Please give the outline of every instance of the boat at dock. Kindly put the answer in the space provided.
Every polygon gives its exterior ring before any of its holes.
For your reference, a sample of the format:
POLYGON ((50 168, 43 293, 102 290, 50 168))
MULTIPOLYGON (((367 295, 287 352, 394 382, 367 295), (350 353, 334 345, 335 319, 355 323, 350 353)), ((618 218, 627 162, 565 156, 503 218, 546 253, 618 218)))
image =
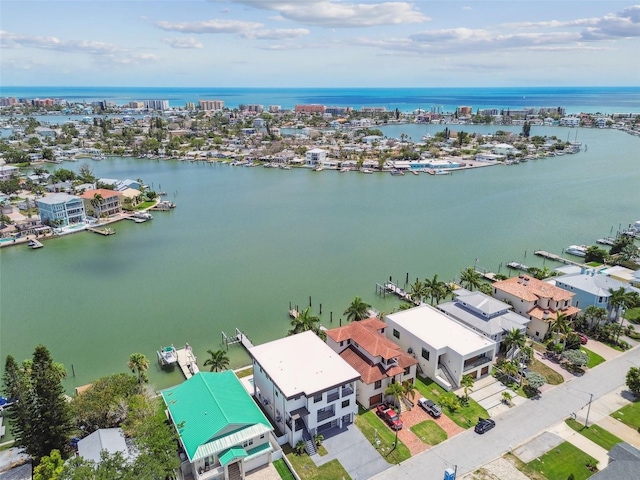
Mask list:
POLYGON ((615 242, 616 239, 612 237, 607 237, 605 238, 600 238, 595 241, 599 244, 612 246, 616 243, 615 242))
POLYGON ((564 252, 572 255, 581 257, 585 257, 588 247, 587 245, 571 245, 565 249, 564 252))
POLYGON ((150 210, 161 211, 167 211, 176 207, 176 203, 166 200, 162 200, 164 201, 161 201, 156 205, 150 208, 150 210))
POLYGON ((29 240, 28 246, 32 249, 38 249, 43 247, 44 246, 42 243, 35 239, 34 239, 30 241, 29 240))
POLYGON ((139 211, 141 212, 136 212, 132 214, 130 218, 134 219, 137 223, 142 223, 153 219, 153 216, 149 213, 145 211, 139 211))
POLYGON ((436 169, 434 175, 452 175, 452 172, 450 171, 439 169, 437 171, 436 169))
POLYGON ((404 172, 400 170, 396 169, 390 171, 390 174, 394 176, 403 176, 404 174, 404 172))
POLYGON ((529 266, 516 262, 508 262, 507 267, 511 269, 525 271, 529 271, 529 266))
POLYGON ((367 168, 364 168, 360 170, 361 173, 368 174, 372 174, 373 172, 372 170, 367 168))
POLYGON ((158 361, 161 367, 169 367, 175 365, 178 361, 178 355, 176 350, 174 346, 170 345, 159 350, 157 352, 158 361))

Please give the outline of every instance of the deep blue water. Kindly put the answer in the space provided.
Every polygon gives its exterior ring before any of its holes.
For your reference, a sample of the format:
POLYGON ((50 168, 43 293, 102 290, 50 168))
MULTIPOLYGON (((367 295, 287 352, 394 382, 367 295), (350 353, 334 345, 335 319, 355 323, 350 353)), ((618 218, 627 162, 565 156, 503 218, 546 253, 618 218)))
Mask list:
POLYGON ((284 89, 264 88, 221 88, 209 87, 191 88, 167 87, 43 87, 0 86, 0 97, 34 98, 59 97, 74 101, 86 101, 105 100, 121 105, 134 100, 167 99, 172 107, 184 106, 185 102, 196 102, 200 99, 223 99, 227 106, 233 108, 241 104, 279 105, 283 108, 291 108, 297 104, 319 103, 328 106, 350 106, 358 109, 364 106, 382 106, 390 110, 397 108, 402 111, 411 111, 419 108, 428 110, 432 107, 442 107, 444 111, 451 111, 462 105, 485 108, 564 107, 568 113, 586 112, 597 113, 640 112, 640 87, 546 87, 438 88, 288 88, 284 89))

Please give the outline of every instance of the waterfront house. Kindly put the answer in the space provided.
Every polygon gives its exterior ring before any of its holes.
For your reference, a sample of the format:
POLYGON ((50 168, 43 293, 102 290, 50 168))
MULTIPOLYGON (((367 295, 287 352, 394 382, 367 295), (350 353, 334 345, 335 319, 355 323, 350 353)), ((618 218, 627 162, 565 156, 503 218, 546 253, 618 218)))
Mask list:
POLYGON ((85 210, 97 218, 114 215, 122 212, 121 203, 122 193, 113 190, 103 189, 97 189, 93 190, 87 190, 79 196, 83 199, 85 206, 85 210))
POLYGON ((580 273, 568 274, 557 277, 555 277, 555 285, 574 294, 571 301, 572 306, 584 309, 590 306, 594 306, 606 309, 610 311, 613 316, 614 312, 611 309, 609 302, 611 295, 610 290, 617 290, 622 288, 627 292, 635 292, 640 294, 640 290, 629 285, 614 278, 603 274, 593 269, 582 269, 580 273))
POLYGON ((525 334, 529 320, 511 310, 514 308, 510 305, 478 291, 474 292, 463 289, 458 289, 453 292, 456 300, 438 305, 438 309, 459 322, 500 344, 507 333, 515 329, 525 334))
POLYGON ((71 224, 76 224, 85 223, 86 219, 84 204, 82 198, 64 193, 56 193, 51 195, 37 199, 37 204, 40 214, 40 219, 43 224, 55 226, 67 226, 71 224))
POLYGON ((575 294, 551 284, 526 275, 520 275, 509 279, 493 283, 493 296, 499 300, 505 301, 512 305, 515 312, 530 320, 527 329, 527 334, 539 341, 544 340, 550 325, 559 313, 565 314, 568 318, 575 317, 581 309, 571 305, 571 301, 575 294))
POLYGON ((390 383, 415 382, 417 359, 405 352, 396 344, 385 336, 386 323, 377 318, 369 318, 327 331, 327 344, 360 374, 356 390, 356 398, 359 404, 366 408, 370 408, 382 402, 384 398, 384 392, 390 383))
POLYGON ((496 342, 474 331, 451 318, 430 305, 423 305, 388 315, 384 319, 388 327, 385 332, 389 339, 401 346, 402 350, 416 357, 423 373, 447 390, 453 390, 459 387, 463 375, 470 375, 474 380, 488 375, 497 350, 496 342))
POLYGON ((11 179, 11 178, 15 176, 17 177, 19 174, 19 168, 11 165, 0 165, 0 181, 7 181, 11 179))
POLYGON ((357 412, 356 395, 356 382, 360 377, 359 373, 325 343, 313 332, 307 331, 295 335, 289 336, 250 348, 249 352, 253 360, 254 382, 254 395, 276 427, 283 433, 279 443, 289 443, 293 448, 302 438, 307 442, 307 452, 316 453, 312 437, 334 427, 345 427, 353 422, 357 412))
POLYGON ((99 429, 78 441, 77 447, 79 456, 86 460, 99 464, 101 460, 102 451, 106 451, 108 454, 113 455, 118 452, 121 453, 124 459, 128 460, 132 457, 131 452, 126 442, 125 435, 121 428, 106 428, 104 429, 99 429))
POLYGON ((305 157, 305 165, 312 168, 325 163, 328 153, 327 151, 319 148, 315 148, 306 152, 305 157))
POLYGON ((263 466, 271 462, 275 452, 277 457, 281 452, 276 442, 271 440, 272 426, 232 371, 226 371, 218 373, 200 372, 177 386, 164 390, 160 393, 166 405, 169 418, 173 424, 179 437, 183 477, 187 478, 191 475, 195 480, 244 479, 247 472, 263 466))

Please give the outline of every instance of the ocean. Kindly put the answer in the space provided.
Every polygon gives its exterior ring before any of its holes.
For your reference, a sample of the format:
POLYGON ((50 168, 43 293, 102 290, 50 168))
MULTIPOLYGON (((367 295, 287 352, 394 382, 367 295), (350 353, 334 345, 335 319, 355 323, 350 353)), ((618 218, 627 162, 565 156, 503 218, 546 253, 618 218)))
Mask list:
POLYGON ((133 101, 156 99, 168 100, 171 107, 182 107, 187 102, 217 99, 224 100, 227 107, 234 108, 242 104, 278 105, 285 109, 293 108, 297 104, 322 104, 326 106, 350 106, 356 109, 363 107, 378 106, 405 112, 417 110, 441 109, 445 111, 453 111, 459 106, 472 106, 474 110, 478 108, 489 108, 564 107, 567 113, 589 112, 606 114, 640 112, 640 87, 503 87, 481 88, 352 88, 222 88, 208 87, 192 88, 168 87, 47 87, 0 86, 0 97, 33 98, 64 98, 71 101, 95 101, 104 100, 120 105, 133 101))

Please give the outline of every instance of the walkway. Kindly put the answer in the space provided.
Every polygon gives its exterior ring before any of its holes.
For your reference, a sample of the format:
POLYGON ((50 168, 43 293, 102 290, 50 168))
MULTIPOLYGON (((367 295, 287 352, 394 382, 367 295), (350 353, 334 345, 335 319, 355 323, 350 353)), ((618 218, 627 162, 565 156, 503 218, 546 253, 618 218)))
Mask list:
POLYGON ((587 345, 583 345, 583 347, 601 356, 606 360, 611 360, 621 355, 623 352, 616 350, 601 342, 593 339, 589 338, 587 345))
POLYGON ((403 429, 398 432, 398 437, 409 449, 412 456, 429 449, 431 446, 425 443, 415 434, 410 429, 411 427, 427 420, 432 420, 446 432, 449 439, 465 430, 460 427, 448 417, 443 414, 439 419, 434 419, 420 407, 416 405, 412 409, 405 412, 401 416, 403 423, 403 429))
MULTIPOLYGON (((488 411, 490 417, 494 417, 512 408, 526 402, 526 398, 520 396, 515 392, 507 387, 493 376, 490 375, 475 382, 473 389, 469 396, 488 411), (503 392, 507 392, 512 396, 511 407, 503 402, 503 392)), ((460 389, 454 393, 460 396, 464 395, 464 389, 460 389)))
POLYGON ((600 470, 604 468, 608 465, 609 459, 607 450, 590 440, 578 432, 569 427, 565 422, 563 422, 550 429, 550 432, 555 434, 597 460, 597 468, 600 470))

